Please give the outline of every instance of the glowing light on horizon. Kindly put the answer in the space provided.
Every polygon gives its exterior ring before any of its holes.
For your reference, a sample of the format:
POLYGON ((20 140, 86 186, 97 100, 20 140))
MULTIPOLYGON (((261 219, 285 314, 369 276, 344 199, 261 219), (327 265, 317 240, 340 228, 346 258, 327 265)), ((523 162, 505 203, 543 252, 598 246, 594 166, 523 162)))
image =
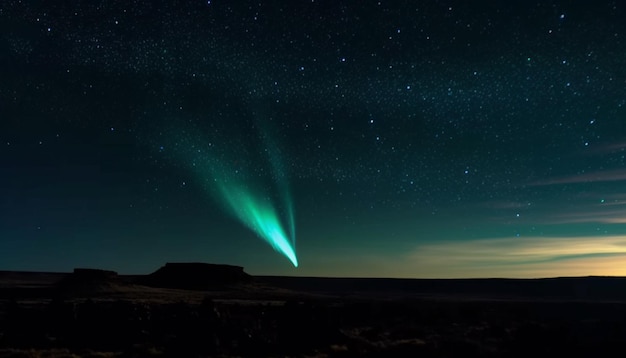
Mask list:
POLYGON ((626 236, 616 235, 610 236, 553 237, 499 238, 421 243, 417 245, 414 251, 407 256, 407 266, 424 277, 435 278, 487 277, 530 278, 542 277, 604 275, 626 276, 626 268, 621 263, 626 257, 626 236))

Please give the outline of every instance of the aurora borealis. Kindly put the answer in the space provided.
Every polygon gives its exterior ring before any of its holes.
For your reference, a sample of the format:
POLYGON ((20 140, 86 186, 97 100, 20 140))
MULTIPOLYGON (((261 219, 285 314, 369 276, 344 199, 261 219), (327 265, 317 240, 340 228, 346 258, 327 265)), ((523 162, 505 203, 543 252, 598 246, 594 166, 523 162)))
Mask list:
MULTIPOLYGON (((241 155, 242 142, 237 149, 230 143, 220 140, 220 134, 205 139, 197 130, 191 129, 184 130, 179 129, 166 129, 167 136, 173 139, 173 154, 171 158, 173 164, 181 163, 196 175, 197 181, 206 191, 224 210, 232 215, 276 250, 290 260, 294 266, 298 266, 295 248, 295 233, 294 210, 289 188, 278 151, 267 139, 261 141, 263 145, 250 150, 267 154, 267 165, 262 169, 267 169, 268 176, 262 186, 258 182, 263 176, 251 174, 256 169, 243 166, 246 160, 237 165, 237 155, 241 155), (228 153, 221 153, 216 147, 227 148, 228 153), (282 209, 284 219, 281 221, 278 209, 282 209), (290 228, 287 233, 283 228, 283 224, 290 228), (272 196, 272 192, 279 193, 272 196)), ((164 147, 159 145, 158 152, 164 151, 164 147)))
POLYGON ((210 0, 179 3, 105 2, 3 2, 0 12, 0 270, 68 271, 75 267, 97 267, 127 273, 147 273, 166 262, 196 261, 242 265, 250 274, 380 277, 534 277, 626 274, 626 83, 626 10, 616 1, 585 2, 343 1, 282 1, 266 2, 210 0))

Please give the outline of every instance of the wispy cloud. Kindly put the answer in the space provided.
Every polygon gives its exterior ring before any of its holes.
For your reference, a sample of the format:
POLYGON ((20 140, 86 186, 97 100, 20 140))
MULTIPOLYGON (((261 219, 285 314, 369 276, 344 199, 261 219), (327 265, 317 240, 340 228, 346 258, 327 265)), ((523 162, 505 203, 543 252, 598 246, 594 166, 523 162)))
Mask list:
POLYGON ((592 172, 560 177, 548 178, 532 182, 527 185, 531 186, 540 186, 564 184, 587 183, 598 182, 622 181, 626 180, 626 169, 617 169, 615 170, 609 170, 592 172))
POLYGON ((594 146, 596 147, 587 148, 586 152, 593 155, 600 154, 598 155, 608 154, 626 151, 626 142, 616 142, 614 143, 607 143, 609 144, 594 146))
MULTIPOLYGON (((550 215, 545 217, 546 222, 552 224, 585 223, 595 223, 618 224, 626 224, 626 207, 621 209, 574 212, 567 212, 550 215)), ((612 208, 616 206, 608 206, 612 208)))
POLYGON ((551 238, 537 237, 488 239, 457 241, 447 241, 419 244, 407 259, 412 264, 405 264, 414 271, 414 276, 425 277, 541 277, 603 275, 626 275, 626 267, 623 263, 626 258, 626 236, 597 236, 595 237, 575 237, 551 238))
POLYGON ((475 204, 475 212, 484 214, 490 223, 509 224, 514 222, 518 224, 531 225, 582 223, 626 224, 626 193, 618 193, 602 191, 582 191, 574 193, 565 192, 559 196, 551 197, 548 201, 540 197, 529 197, 528 201, 491 200, 475 204))

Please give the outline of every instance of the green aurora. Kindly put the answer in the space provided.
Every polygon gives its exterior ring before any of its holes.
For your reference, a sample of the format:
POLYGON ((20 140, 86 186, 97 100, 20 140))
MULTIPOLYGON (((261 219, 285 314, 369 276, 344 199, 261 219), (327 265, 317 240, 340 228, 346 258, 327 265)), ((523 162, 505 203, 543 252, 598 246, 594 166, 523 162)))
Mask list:
POLYGON ((272 185, 278 195, 273 197, 272 186, 259 184, 263 178, 250 174, 255 171, 249 167, 237 165, 242 162, 235 159, 234 153, 241 155, 246 152, 233 141, 216 145, 214 139, 224 136, 214 135, 212 139, 203 138, 202 131, 195 128, 175 131, 168 130, 168 133, 181 133, 174 142, 173 161, 186 167, 192 172, 205 191, 216 200, 223 210, 232 216, 265 241, 275 250, 289 259, 294 266, 299 267, 295 247, 295 230, 294 207, 279 149, 269 138, 266 131, 260 131, 260 145, 264 148, 254 148, 254 152, 267 154, 265 159, 270 168, 269 174, 272 185), (288 227, 288 235, 284 227, 288 227), (284 222, 280 214, 284 215, 284 222))
POLYGON ((246 226, 267 242, 277 251, 286 256, 297 268, 298 262, 293 244, 286 236, 276 211, 269 200, 264 200, 260 195, 255 195, 243 187, 226 182, 221 182, 218 184, 220 196, 220 201, 223 206, 246 226))

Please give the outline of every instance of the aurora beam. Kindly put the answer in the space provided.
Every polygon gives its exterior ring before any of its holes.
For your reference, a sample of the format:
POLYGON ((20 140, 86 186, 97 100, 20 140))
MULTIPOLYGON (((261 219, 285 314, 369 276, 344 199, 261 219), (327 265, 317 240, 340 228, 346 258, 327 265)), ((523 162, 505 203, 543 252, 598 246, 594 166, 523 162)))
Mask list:
POLYGON ((230 185, 220 182, 219 187, 223 201, 227 209, 245 225, 273 247, 277 251, 287 257, 295 267, 298 267, 298 262, 294 248, 285 234, 277 215, 274 209, 268 201, 254 196, 249 191, 242 187, 237 185, 230 185))
POLYGON ((261 131, 260 135, 268 154, 268 159, 270 163, 276 185, 287 216, 287 225, 289 229, 289 235, 291 238, 292 247, 296 245, 296 236, 295 223, 294 206, 291 197, 285 169, 281 160, 280 160, 282 156, 279 148, 267 133, 267 129, 261 131))
POLYGON ((298 262, 295 247, 295 235, 294 208, 288 188, 288 183, 280 158, 280 150, 270 142, 261 143, 264 148, 237 147, 235 143, 219 141, 218 135, 207 140, 197 128, 189 128, 185 130, 169 130, 170 137, 173 141, 171 159, 177 163, 182 163, 191 171, 207 193, 228 213, 266 242, 276 251, 286 257, 297 268, 298 262), (253 153, 269 153, 267 158, 254 157, 253 153), (236 158, 243 152, 251 156, 247 159, 236 158), (259 166, 264 164, 270 167, 269 171, 260 170, 259 166), (259 176, 258 172, 266 172, 266 176, 259 176), (287 227, 289 231, 284 230, 283 225, 287 227), (277 205, 279 201, 283 205, 277 205))

